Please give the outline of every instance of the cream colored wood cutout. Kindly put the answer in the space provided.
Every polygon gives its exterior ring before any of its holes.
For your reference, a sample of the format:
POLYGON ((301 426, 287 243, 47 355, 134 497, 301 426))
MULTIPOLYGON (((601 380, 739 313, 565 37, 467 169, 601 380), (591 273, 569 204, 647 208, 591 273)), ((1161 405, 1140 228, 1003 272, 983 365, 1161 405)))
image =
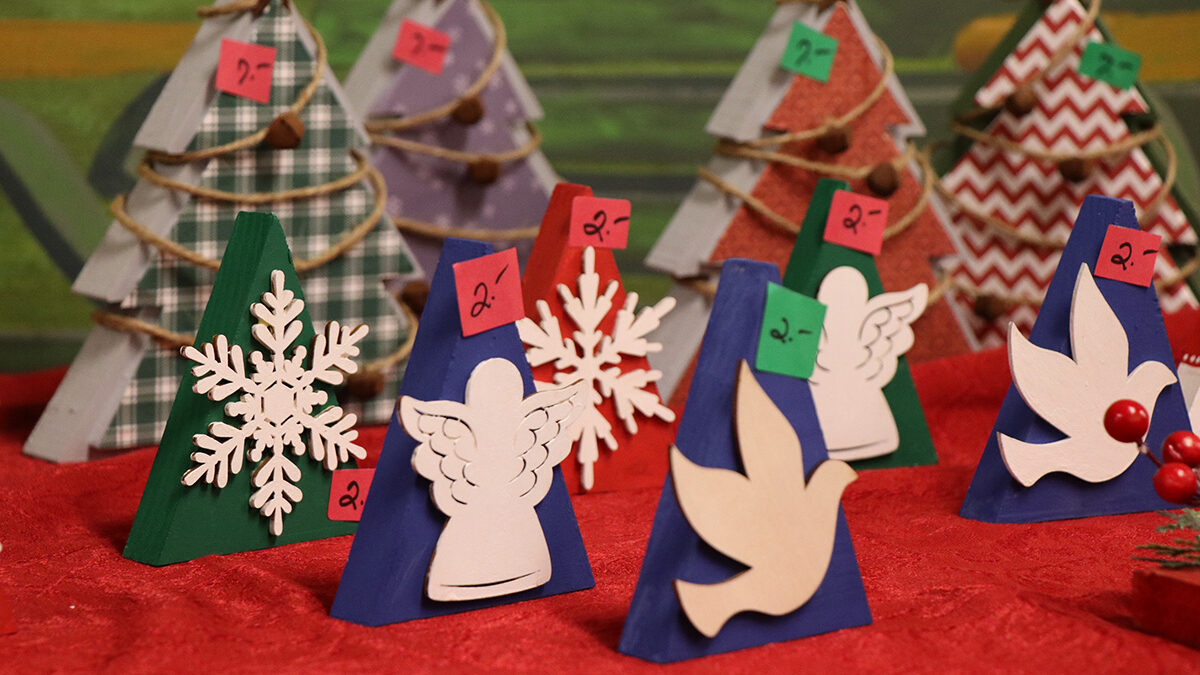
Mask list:
POLYGON ((1188 407, 1189 420, 1193 431, 1200 428, 1200 354, 1185 354, 1178 365, 1177 372, 1185 402, 1188 407))
POLYGON ((806 484, 801 444, 791 424, 760 386, 745 361, 740 362, 734 413, 738 447, 746 474, 694 464, 676 446, 671 449, 671 474, 678 503, 689 524, 709 546, 751 568, 717 584, 702 585, 676 579, 675 588, 683 611, 695 628, 707 637, 714 637, 731 617, 743 611, 755 611, 779 617, 805 605, 823 582, 832 556, 841 496, 846 486, 857 478, 847 463, 835 459, 821 463, 806 484))
POLYGON ((544 585, 551 577, 551 562, 545 536, 535 509, 550 490, 554 468, 568 455, 572 444, 568 429, 584 409, 584 385, 580 382, 523 397, 523 380, 516 366, 504 358, 493 358, 476 365, 466 385, 465 404, 454 401, 422 401, 406 396, 400 400, 400 419, 406 431, 419 442, 411 458, 414 471, 432 482, 431 493, 435 506, 449 518, 436 544, 427 576, 426 595, 434 601, 459 601, 507 595, 544 585))
POLYGON ((1156 361, 1145 361, 1129 373, 1129 342, 1123 326, 1100 292, 1086 263, 1079 269, 1070 312, 1071 357, 1033 344, 1011 323, 1009 329, 1009 359, 1013 382, 1027 406, 1067 437, 1051 443, 1032 444, 999 433, 1000 452, 1007 469, 1016 480, 1027 487, 1051 472, 1063 472, 1092 483, 1105 482, 1123 473, 1139 454, 1137 444, 1117 442, 1104 429, 1103 419, 1106 410, 1116 400, 1131 399, 1143 405, 1152 416, 1160 392, 1177 380, 1169 367, 1156 361))
POLYGON ((899 447, 899 432, 889 404, 882 391, 895 375, 899 359, 915 343, 911 324, 921 316, 927 304, 928 286, 920 284, 906 291, 869 296, 868 284, 861 272, 854 267, 845 266, 832 269, 822 281, 816 298, 828 307, 814 371, 809 380, 830 458, 846 460, 858 460, 890 454, 899 447))

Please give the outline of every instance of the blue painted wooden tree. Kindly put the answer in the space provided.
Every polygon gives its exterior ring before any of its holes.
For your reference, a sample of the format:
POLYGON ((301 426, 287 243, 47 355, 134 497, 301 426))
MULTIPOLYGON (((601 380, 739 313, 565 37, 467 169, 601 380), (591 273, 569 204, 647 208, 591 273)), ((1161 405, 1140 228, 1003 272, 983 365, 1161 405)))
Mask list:
MULTIPOLYGON (((430 483, 414 471, 411 458, 417 443, 393 416, 371 489, 331 612, 334 617, 366 625, 381 625, 459 612, 590 588, 595 584, 561 471, 556 466, 550 491, 536 509, 548 545, 553 573, 548 583, 528 591, 486 599, 457 602, 430 601, 425 592, 426 572, 447 518, 431 502, 430 483)), ((534 392, 533 379, 514 323, 463 338, 455 291, 453 264, 492 253, 491 244, 455 239, 446 239, 400 393, 423 401, 462 400, 468 379, 477 365, 495 357, 505 358, 520 370, 526 397, 534 392)))
MULTIPOLYGON (((1064 438, 1065 434, 1037 415, 1013 385, 1008 391, 960 512, 963 517, 990 522, 1025 523, 1147 511, 1172 507, 1155 495, 1152 480, 1156 467, 1147 459, 1139 457, 1118 477, 1096 484, 1065 473, 1050 473, 1026 488, 1009 474, 999 448, 999 433, 1030 443, 1050 443, 1064 438)), ((1084 202, 1029 337, 1033 345, 1071 356, 1070 318, 1072 301, 1081 264, 1094 271, 1109 225, 1138 228, 1133 202, 1090 194, 1084 202)), ((1155 289, 1097 277, 1096 286, 1123 326, 1129 340, 1128 371, 1147 361, 1158 361, 1174 371, 1174 363, 1155 289)), ((1157 449, 1170 432, 1191 428, 1180 388, 1177 382, 1163 389, 1154 407, 1146 444, 1157 449)))
MULTIPOLYGON (((677 578, 696 583, 717 583, 746 570, 744 566, 719 553, 702 540, 683 517, 670 476, 662 492, 644 563, 619 646, 621 652, 661 664, 809 636, 872 622, 845 517, 839 507, 832 558, 826 576, 814 596, 798 610, 779 617, 744 611, 728 621, 712 639, 701 634, 684 615, 673 584, 677 578)), ((780 283, 775 265, 745 260, 730 260, 723 266, 721 281, 701 350, 676 444, 696 464, 741 472, 741 462, 734 438, 734 409, 735 383, 741 359, 754 364, 769 282, 780 283)), ((755 371, 757 381, 790 422, 802 443, 805 474, 809 474, 828 457, 807 380, 755 371)))

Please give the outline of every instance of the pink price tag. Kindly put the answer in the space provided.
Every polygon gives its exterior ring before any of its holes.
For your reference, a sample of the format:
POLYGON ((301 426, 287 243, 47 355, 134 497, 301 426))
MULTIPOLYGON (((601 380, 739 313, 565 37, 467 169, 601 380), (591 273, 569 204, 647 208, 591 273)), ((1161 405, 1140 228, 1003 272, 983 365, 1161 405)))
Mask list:
POLYGON ((568 245, 574 247, 585 247, 590 246, 598 248, 623 249, 627 247, 631 213, 631 205, 628 200, 596 198, 583 196, 573 199, 569 232, 568 245))
POLYGON ((878 255, 882 250, 883 234, 887 222, 889 205, 885 200, 878 199, 844 190, 837 190, 834 195, 824 234, 825 241, 873 255, 878 255))
POLYGON ((463 336, 467 337, 517 321, 525 316, 518 261, 515 247, 500 252, 453 264, 458 305, 463 336))
POLYGON ((1095 275, 1103 278, 1121 281, 1147 288, 1152 283, 1157 256, 1161 245, 1161 236, 1132 228, 1110 225, 1107 231, 1095 268, 1095 275))
POLYGON ((445 58, 449 50, 451 39, 448 34, 412 20, 404 19, 392 53, 394 60, 410 64, 439 76, 443 69, 445 58))
POLYGON ((220 91, 265 104, 269 103, 277 48, 224 39, 221 44, 215 86, 220 91))
POLYGON ((356 522, 360 520, 363 507, 365 505, 375 469, 352 469, 334 470, 331 479, 331 488, 327 514, 330 521, 347 521, 356 522))

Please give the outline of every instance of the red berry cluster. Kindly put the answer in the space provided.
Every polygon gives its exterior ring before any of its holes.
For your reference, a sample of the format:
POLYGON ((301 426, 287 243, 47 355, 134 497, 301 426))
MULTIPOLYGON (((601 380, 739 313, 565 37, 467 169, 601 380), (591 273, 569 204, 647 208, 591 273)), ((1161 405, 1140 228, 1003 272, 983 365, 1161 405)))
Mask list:
POLYGON ((1132 400, 1120 400, 1109 406, 1104 418, 1105 429, 1111 437, 1120 442, 1137 443, 1140 451, 1159 467, 1153 479, 1155 491, 1164 500, 1172 503, 1193 505, 1200 504, 1200 480, 1197 468, 1200 464, 1200 437, 1190 431, 1182 430, 1172 433, 1163 441, 1161 461, 1143 442, 1151 421, 1144 406, 1132 400))

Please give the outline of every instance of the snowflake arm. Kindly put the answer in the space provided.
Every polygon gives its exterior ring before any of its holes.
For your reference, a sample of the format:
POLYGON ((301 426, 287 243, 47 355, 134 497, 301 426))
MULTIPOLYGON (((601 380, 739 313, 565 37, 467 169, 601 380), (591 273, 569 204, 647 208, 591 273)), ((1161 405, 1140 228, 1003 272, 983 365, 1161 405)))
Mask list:
POLYGON ((186 346, 180 351, 185 358, 198 364, 191 369, 191 374, 199 379, 192 388, 195 393, 208 396, 211 400, 220 401, 239 391, 251 391, 255 385, 245 374, 245 364, 241 347, 236 345, 230 346, 225 335, 217 335, 213 341, 202 345, 202 350, 192 346, 186 346))
POLYGON ((638 300, 638 293, 631 292, 627 295, 624 307, 618 311, 612 334, 612 347, 622 355, 643 357, 650 353, 661 352, 662 344, 648 341, 645 337, 658 328, 663 317, 675 307, 675 299, 668 296, 652 307, 645 307, 635 314, 638 300))
POLYGON ((578 370, 582 365, 574 341, 563 339, 558 320, 552 315, 548 302, 540 299, 537 303, 541 323, 536 323, 526 317, 517 322, 518 333, 522 341, 529 346, 527 356, 530 366, 535 368, 554 360, 556 370, 578 370))
POLYGON ((230 475, 236 475, 242 470, 245 440, 251 435, 252 429, 245 427, 240 428, 221 422, 210 424, 207 434, 196 434, 193 438, 193 444, 201 450, 192 453, 191 458, 196 464, 184 474, 182 481, 185 486, 193 486, 202 479, 207 483, 222 488, 226 486, 230 475))
POLYGON ((365 449, 357 444, 358 431, 352 428, 357 420, 355 414, 343 414, 343 410, 338 406, 332 406, 315 415, 301 418, 302 422, 308 427, 310 434, 308 453, 315 461, 324 462, 325 467, 331 471, 336 470, 340 464, 348 463, 351 457, 360 460, 366 457, 365 449))
POLYGON ((295 484, 302 477, 299 468, 282 451, 271 455, 252 473, 251 484, 257 489, 250 498, 250 505, 270 520, 270 532, 277 537, 283 532, 283 517, 292 511, 294 503, 299 502, 303 496, 301 489, 295 484))
POLYGON ((314 340, 312 365, 310 369, 312 378, 332 385, 340 385, 344 379, 344 375, 356 372, 358 367, 353 358, 360 354, 357 344, 368 334, 368 326, 360 325, 352 329, 341 325, 336 321, 331 321, 322 334, 318 334, 314 340))
POLYGON ((281 270, 274 270, 271 275, 271 290, 263 294, 263 301, 251 305, 251 314, 261 322, 253 325, 251 330, 253 337, 273 355, 281 357, 289 346, 293 344, 303 331, 303 322, 296 320, 303 311, 304 302, 298 299, 293 292, 285 288, 285 276, 281 270))
POLYGON ((669 408, 662 404, 660 397, 656 394, 646 390, 647 385, 658 380, 662 377, 661 371, 651 370, 634 370, 623 374, 618 368, 611 368, 604 371, 604 377, 598 378, 602 394, 613 399, 618 418, 623 421, 629 434, 635 434, 638 429, 634 410, 646 417, 656 417, 667 422, 675 421, 675 413, 669 408))

